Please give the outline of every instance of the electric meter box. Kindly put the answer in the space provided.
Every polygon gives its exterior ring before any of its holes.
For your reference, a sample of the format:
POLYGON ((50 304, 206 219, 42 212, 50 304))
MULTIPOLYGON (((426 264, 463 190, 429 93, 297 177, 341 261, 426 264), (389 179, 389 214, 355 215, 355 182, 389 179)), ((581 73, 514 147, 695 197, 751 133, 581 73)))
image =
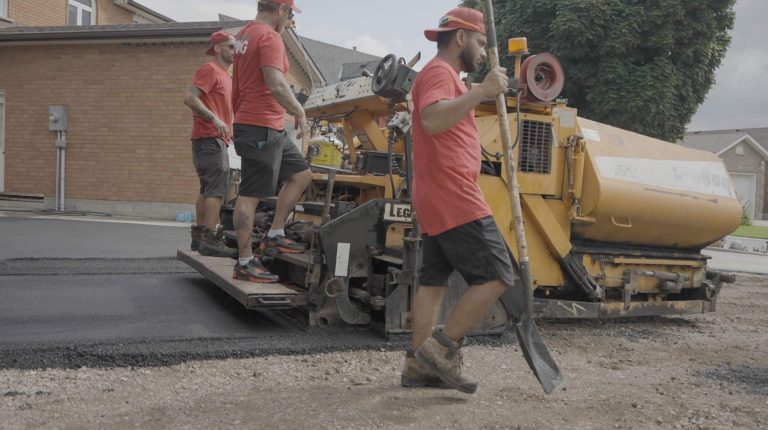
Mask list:
POLYGON ((68 127, 68 105, 49 105, 49 131, 67 131, 68 127))

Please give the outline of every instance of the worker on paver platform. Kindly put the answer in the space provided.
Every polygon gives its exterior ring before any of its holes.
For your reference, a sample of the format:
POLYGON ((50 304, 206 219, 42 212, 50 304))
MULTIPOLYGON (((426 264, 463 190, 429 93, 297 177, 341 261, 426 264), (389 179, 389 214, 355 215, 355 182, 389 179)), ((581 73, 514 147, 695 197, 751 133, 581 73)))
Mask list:
POLYGON ((286 111, 295 118, 296 138, 301 139, 308 131, 306 114, 286 81, 289 63, 280 33, 293 26, 294 12, 301 13, 292 0, 260 0, 258 4, 258 13, 254 21, 245 26, 237 35, 233 81, 235 120, 234 131, 235 149, 242 158, 242 178, 234 214, 234 221, 239 250, 239 260, 234 268, 233 278, 255 282, 275 282, 279 277, 270 273, 253 254, 251 240, 255 212, 259 199, 272 197, 280 187, 274 220, 270 230, 261 240, 260 247, 262 254, 283 253, 303 253, 306 247, 285 237, 285 221, 301 195, 311 182, 311 172, 308 164, 284 128, 286 111))
POLYGON ((232 99, 232 81, 229 70, 233 62, 235 37, 224 31, 219 31, 211 34, 211 46, 206 53, 215 58, 197 70, 185 98, 185 103, 193 112, 192 146, 193 162, 200 184, 200 191, 196 203, 196 224, 191 227, 192 242, 191 249, 205 256, 227 257, 236 258, 237 250, 226 246, 219 233, 220 209, 228 190, 229 164, 227 148, 231 140, 233 122, 232 99))
POLYGON ((420 285, 412 306, 413 352, 408 352, 401 382, 404 386, 446 386, 472 394, 479 383, 461 374, 461 350, 465 334, 485 316, 508 286, 513 285, 518 276, 507 247, 477 183, 481 165, 481 146, 473 109, 482 101, 507 91, 508 79, 505 68, 496 68, 490 71, 482 83, 469 90, 459 77, 460 72, 476 72, 486 59, 485 47, 487 43, 483 13, 473 9, 457 8, 447 13, 440 21, 439 28, 425 31, 427 39, 437 42, 438 54, 423 69, 416 80, 412 91, 414 104, 413 125, 413 203, 422 234, 422 262, 419 268, 420 285), (464 293, 447 319, 444 328, 434 330, 445 293, 449 276, 455 269, 471 287, 464 293))

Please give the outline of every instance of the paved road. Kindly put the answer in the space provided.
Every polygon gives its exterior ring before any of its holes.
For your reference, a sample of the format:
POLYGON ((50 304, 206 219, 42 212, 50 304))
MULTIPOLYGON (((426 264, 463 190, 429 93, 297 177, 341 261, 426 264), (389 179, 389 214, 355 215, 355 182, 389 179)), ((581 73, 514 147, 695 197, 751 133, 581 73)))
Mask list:
POLYGON ((68 367, 129 365, 142 366, 162 365, 194 359, 220 358, 373 348, 398 348, 370 330, 348 329, 333 332, 310 332, 298 327, 281 315, 270 312, 246 311, 241 305, 200 275, 175 259, 176 249, 188 246, 188 230, 177 226, 95 222, 85 222, 81 219, 47 219, 0 216, 0 368, 68 367))
MULTIPOLYGON (((176 363, 192 359, 220 358, 377 348, 401 348, 402 344, 385 342, 379 334, 367 329, 351 329, 315 332, 303 331, 276 313, 248 311, 204 278, 175 259, 176 249, 188 246, 188 230, 172 223, 157 225, 105 222, 113 220, 59 219, 25 218, 0 214, 0 368, 19 368, 99 366, 149 366, 176 363)), ((715 269, 768 273, 768 257, 707 250, 714 257, 711 264, 715 269)))
POLYGON ((709 267, 718 270, 752 273, 763 274, 768 274, 768 255, 749 253, 744 253, 725 251, 720 251, 709 248, 701 252, 713 258, 709 261, 709 267))
POLYGON ((90 217, 91 222, 85 222, 89 217, 74 217, 70 220, 62 219, 7 217, 0 217, 0 260, 15 258, 145 258, 174 256, 177 249, 188 245, 189 232, 186 227, 173 227, 122 223, 117 220, 90 217))

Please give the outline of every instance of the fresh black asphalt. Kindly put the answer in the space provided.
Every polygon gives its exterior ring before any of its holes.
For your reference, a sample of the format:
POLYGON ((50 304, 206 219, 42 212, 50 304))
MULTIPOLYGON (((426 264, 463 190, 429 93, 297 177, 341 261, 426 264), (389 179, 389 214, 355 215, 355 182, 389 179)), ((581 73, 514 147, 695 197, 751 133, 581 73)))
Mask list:
POLYGON ((22 369, 169 365, 191 360, 231 358, 279 354, 296 354, 358 349, 402 349, 402 342, 387 342, 381 334, 367 328, 339 328, 317 331, 301 327, 276 312, 247 310, 217 287, 173 257, 177 249, 190 246, 188 228, 0 216, 0 368, 22 369))

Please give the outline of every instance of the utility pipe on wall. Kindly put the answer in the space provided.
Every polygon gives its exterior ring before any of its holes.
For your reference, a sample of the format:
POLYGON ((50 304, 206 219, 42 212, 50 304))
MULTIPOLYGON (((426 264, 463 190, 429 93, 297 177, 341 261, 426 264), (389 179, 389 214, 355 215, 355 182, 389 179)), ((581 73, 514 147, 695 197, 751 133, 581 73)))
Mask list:
MULTIPOLYGON (((61 151, 57 146, 56 151, 56 160, 55 193, 55 205, 54 209, 59 210, 61 194, 60 187, 60 180, 61 174, 60 170, 61 166, 61 151)), ((59 136, 61 132, 57 132, 57 142, 59 136)))
POLYGON ((66 165, 66 131, 58 131, 55 146, 57 150, 57 164, 56 169, 57 173, 56 192, 56 210, 61 212, 65 210, 65 187, 66 165))
POLYGON ((56 194, 55 211, 64 211, 65 207, 65 177, 66 155, 66 134, 68 127, 68 105, 49 105, 48 123, 49 131, 55 131, 57 135, 55 146, 57 153, 56 176, 56 194))

